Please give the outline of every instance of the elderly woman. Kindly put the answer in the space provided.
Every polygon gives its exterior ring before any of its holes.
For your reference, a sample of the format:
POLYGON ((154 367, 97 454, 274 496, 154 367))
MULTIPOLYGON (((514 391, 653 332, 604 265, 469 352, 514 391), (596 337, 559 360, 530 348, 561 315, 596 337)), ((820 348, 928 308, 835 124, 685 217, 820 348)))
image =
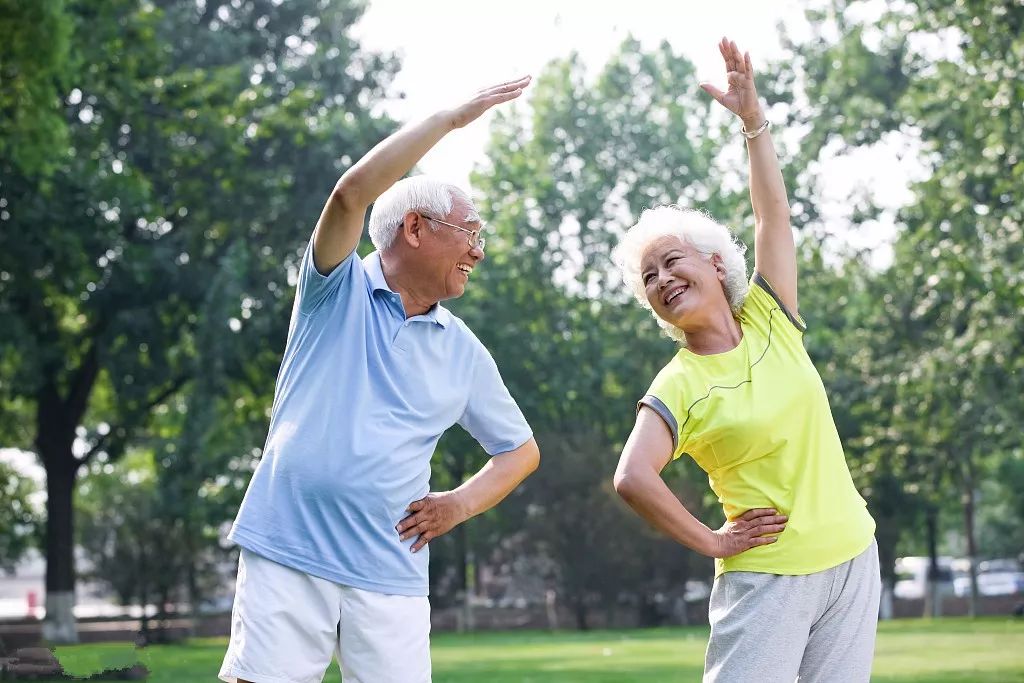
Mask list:
POLYGON ((726 228, 698 212, 667 206, 646 210, 617 246, 616 259, 640 303, 653 311, 659 324, 682 345, 639 402, 636 421, 615 474, 615 488, 636 512, 676 541, 715 560, 715 580, 709 607, 711 634, 705 660, 705 681, 867 681, 873 656, 880 586, 873 520, 852 481, 822 383, 801 342, 806 325, 798 312, 796 255, 785 188, 766 119, 756 93, 749 54, 742 54, 734 42, 723 39, 719 46, 728 72, 728 92, 701 84, 713 98, 740 118, 750 160, 750 193, 755 221, 755 271, 748 284, 743 251, 726 228), (687 454, 700 465, 723 506, 727 521, 719 530, 711 530, 688 512, 659 475, 670 460, 687 454))

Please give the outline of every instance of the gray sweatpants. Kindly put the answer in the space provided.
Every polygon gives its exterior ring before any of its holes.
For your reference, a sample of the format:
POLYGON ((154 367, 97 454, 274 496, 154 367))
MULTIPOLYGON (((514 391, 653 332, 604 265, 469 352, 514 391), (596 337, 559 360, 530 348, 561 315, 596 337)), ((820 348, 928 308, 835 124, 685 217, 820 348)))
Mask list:
POLYGON ((716 579, 711 593, 709 611, 711 634, 706 656, 704 683, 791 683, 856 682, 869 681, 873 655, 881 589, 877 547, 873 541, 871 546, 856 558, 827 570, 807 575, 791 576, 749 572, 727 572, 716 579))

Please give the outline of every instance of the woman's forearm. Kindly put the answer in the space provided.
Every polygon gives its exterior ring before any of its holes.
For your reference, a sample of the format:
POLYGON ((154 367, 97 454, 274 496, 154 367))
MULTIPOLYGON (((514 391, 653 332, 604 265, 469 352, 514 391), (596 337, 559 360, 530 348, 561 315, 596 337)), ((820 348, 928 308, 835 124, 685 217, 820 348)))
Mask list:
MULTIPOLYGON (((777 153, 774 146, 770 130, 766 130, 755 138, 747 140, 749 159, 749 180, 751 201, 756 223, 760 225, 782 225, 789 230, 790 208, 777 153)), ((760 108, 755 114, 742 118, 744 129, 749 132, 758 130, 766 119, 760 108)))
POLYGON ((614 483, 616 490, 629 506, 653 526, 674 540, 699 553, 711 556, 715 545, 714 532, 692 515, 672 492, 662 478, 656 473, 620 472, 616 474, 614 483))

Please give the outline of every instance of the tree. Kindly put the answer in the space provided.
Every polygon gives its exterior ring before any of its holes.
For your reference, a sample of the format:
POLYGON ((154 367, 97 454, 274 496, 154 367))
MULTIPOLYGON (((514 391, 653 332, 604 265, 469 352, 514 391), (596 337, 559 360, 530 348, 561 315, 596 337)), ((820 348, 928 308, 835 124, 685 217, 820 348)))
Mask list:
MULTIPOLYGON (((363 8, 355 2, 208 2, 113 0, 102 3, 71 1, 63 11, 73 27, 71 62, 83 65, 71 83, 51 89, 68 127, 68 141, 48 177, 25 169, 5 156, 0 164, 0 350, 2 438, 11 445, 35 449, 47 470, 47 639, 73 641, 73 494, 77 475, 83 464, 115 461, 151 424, 154 416, 204 403, 194 396, 201 388, 221 389, 217 378, 246 376, 241 393, 261 385, 260 402, 272 391, 274 371, 260 333, 283 342, 289 298, 288 268, 294 269, 322 202, 342 168, 380 139, 391 124, 368 109, 381 96, 396 66, 390 59, 362 52, 346 33, 363 8), (229 372, 194 387, 214 349, 230 357, 229 372)), ((222 394, 206 402, 229 416, 232 406, 222 394)), ((235 451, 251 459, 250 448, 235 451)))
MULTIPOLYGON (((1019 56, 1024 13, 1019 3, 945 2, 922 0, 883 8, 879 16, 854 18, 854 3, 833 2, 809 15, 816 28, 829 27, 838 40, 811 41, 796 49, 796 71, 803 72, 809 103, 802 121, 810 127, 813 153, 832 142, 845 149, 908 136, 918 140, 928 167, 926 179, 912 186, 914 198, 897 216, 899 231, 892 265, 876 279, 885 285, 874 300, 882 309, 881 325, 865 325, 881 335, 866 339, 873 386, 886 394, 890 414, 877 414, 877 428, 864 432, 864 442, 894 447, 869 458, 877 473, 898 472, 906 491, 923 501, 927 529, 934 534, 940 509, 960 498, 967 555, 972 561, 980 552, 975 539, 976 491, 1020 446, 1011 426, 1022 407, 1019 367, 1022 348, 1021 316, 1024 300, 1021 285, 1024 197, 1021 190, 1024 114, 1014 105, 1024 94, 1019 56), (951 48, 937 53, 937 39, 951 48)), ((868 197, 865 213, 878 212, 868 197)))
POLYGON ((40 514, 32 499, 37 492, 35 482, 0 460, 0 571, 11 572, 26 551, 37 545, 40 514))
POLYGON ((67 126, 58 93, 64 92, 75 70, 70 57, 70 40, 73 23, 63 0, 39 0, 31 3, 14 0, 1 0, 0 5, 0 95, 0 158, 8 159, 8 163, 26 173, 48 173, 57 158, 62 155, 67 141, 67 126))
POLYGON ((76 508, 78 515, 76 537, 89 570, 86 574, 95 581, 107 584, 117 595, 122 605, 140 605, 143 610, 141 631, 144 638, 150 638, 148 605, 156 604, 158 619, 163 616, 168 605, 182 601, 188 561, 186 530, 180 521, 169 517, 162 508, 168 503, 159 490, 156 468, 150 453, 132 452, 115 466, 93 467, 94 471, 81 478, 76 508))
MULTIPOLYGON (((475 285, 453 306, 493 353, 506 381, 538 436, 543 462, 541 470, 522 486, 522 493, 499 510, 510 522, 501 528, 524 530, 518 549, 556 562, 554 579, 582 629, 596 605, 613 605, 624 599, 644 610, 668 573, 685 583, 689 555, 667 540, 646 531, 619 502, 610 485, 617 458, 634 420, 636 403, 658 370, 674 353, 673 343, 661 335, 650 313, 640 308, 623 289, 610 258, 612 246, 644 206, 677 201, 696 204, 727 220, 741 215, 742 191, 724 192, 709 178, 716 159, 719 130, 709 102, 696 87, 693 66, 664 44, 647 54, 634 39, 627 39, 600 73, 590 79, 576 56, 551 63, 534 84, 529 117, 514 113, 498 116, 488 148, 490 164, 473 176, 485 214, 492 218, 486 264, 474 274, 475 285), (675 559, 649 566, 639 560, 664 555, 675 559)), ((706 512, 703 496, 687 501, 698 514, 706 512)), ((703 475, 696 475, 703 492, 707 487, 703 475)))

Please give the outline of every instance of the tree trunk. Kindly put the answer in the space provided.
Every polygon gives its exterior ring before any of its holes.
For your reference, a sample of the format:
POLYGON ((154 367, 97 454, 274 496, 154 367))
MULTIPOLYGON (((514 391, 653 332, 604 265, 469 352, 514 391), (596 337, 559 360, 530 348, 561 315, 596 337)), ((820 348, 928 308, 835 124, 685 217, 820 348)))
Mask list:
POLYGON ((188 555, 186 559, 187 563, 186 567, 187 595, 189 607, 189 620, 187 630, 187 637, 193 638, 197 635, 200 618, 199 604, 201 599, 196 572, 196 554, 190 530, 187 537, 188 555))
POLYGON ((73 494, 78 464, 69 448, 65 456, 43 456, 47 464, 46 541, 45 607, 46 613, 43 625, 43 637, 49 644, 69 644, 78 642, 77 630, 73 610, 75 599, 74 539, 73 534, 73 494))
POLYGON ((585 631, 589 630, 588 613, 584 598, 581 596, 576 596, 573 600, 573 606, 576 619, 576 625, 578 630, 585 631))
POLYGON ((882 591, 879 615, 880 619, 887 620, 893 618, 894 605, 893 604, 895 583, 896 579, 895 572, 896 548, 899 534, 896 520, 889 518, 883 519, 876 534, 879 556, 882 591))
MULTIPOLYGON (((469 548, 466 524, 460 524, 453 530, 458 564, 456 595, 462 595, 462 600, 457 627, 459 632, 474 631, 475 623, 472 602, 473 597, 472 592, 476 585, 470 574, 473 565, 472 552, 469 548)), ((460 453, 454 455, 454 460, 450 473, 452 478, 453 486, 458 486, 464 481, 465 473, 465 456, 460 453)))
POLYGON ((145 547, 140 547, 137 567, 139 592, 138 596, 142 611, 140 623, 140 633, 139 637, 144 646, 153 642, 149 621, 148 609, 149 599, 149 579, 146 551, 145 547))
POLYGON ((967 555, 970 584, 969 590, 968 615, 973 618, 977 616, 977 598, 978 594, 976 561, 977 553, 975 531, 975 496, 973 470, 972 464, 969 459, 966 465, 966 471, 964 497, 964 518, 967 547, 967 555))
POLYGON ((61 369, 53 365, 46 368, 45 378, 36 392, 35 446, 47 473, 47 495, 45 604, 46 614, 43 626, 43 638, 51 644, 65 644, 78 642, 77 629, 73 612, 75 597, 73 502, 76 474, 82 463, 74 454, 75 431, 84 413, 99 371, 99 364, 96 344, 91 344, 84 353, 80 364, 71 374, 66 393, 62 396, 57 384, 61 369))
POLYGON ((941 615, 941 595, 939 589, 939 571, 937 545, 937 522, 938 511, 934 508, 930 508, 927 514, 926 523, 929 564, 926 575, 926 585, 924 603, 924 617, 937 617, 941 615))
POLYGON ((557 609, 557 594, 554 589, 548 588, 545 592, 545 612, 548 628, 553 631, 559 628, 557 609))

